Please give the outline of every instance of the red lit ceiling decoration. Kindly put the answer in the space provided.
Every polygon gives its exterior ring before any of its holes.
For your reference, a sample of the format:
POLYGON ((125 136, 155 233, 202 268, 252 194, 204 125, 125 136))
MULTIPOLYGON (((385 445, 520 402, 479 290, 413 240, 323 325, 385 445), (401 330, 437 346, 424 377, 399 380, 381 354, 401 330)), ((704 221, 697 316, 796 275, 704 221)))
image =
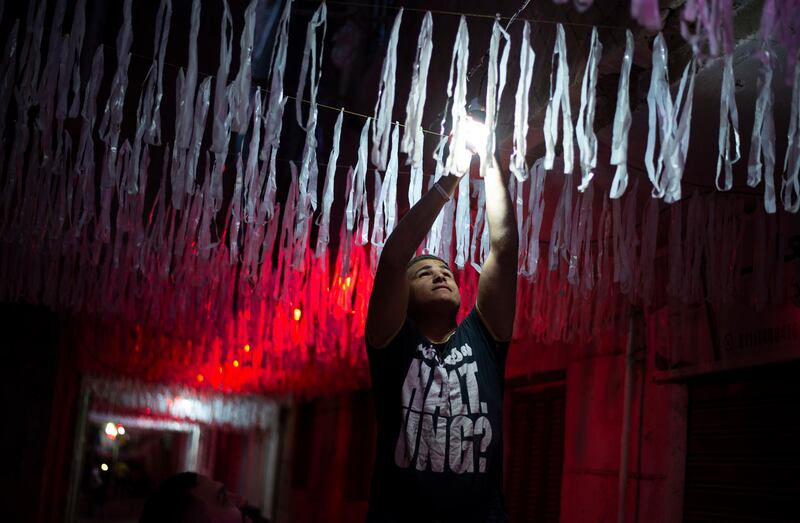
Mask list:
MULTIPOLYGON (((280 17, 269 90, 252 89, 250 64, 256 1, 247 8, 240 46, 240 70, 228 81, 232 41, 223 39, 220 70, 198 83, 196 31, 192 33, 188 66, 177 73, 176 94, 163 92, 164 51, 169 35, 170 1, 161 1, 153 61, 140 93, 128 77, 132 37, 131 0, 125 0, 113 79, 102 78, 108 47, 97 47, 90 78, 80 77, 85 2, 78 2, 69 33, 64 26, 65 4, 57 1, 48 38, 43 40, 46 1, 31 2, 25 24, 16 23, 8 36, 0 71, 0 123, 16 110, 15 127, 3 128, 0 281, 0 299, 37 302, 74 315, 84 371, 231 391, 327 390, 360 386, 368 382, 362 331, 380 245, 396 223, 399 131, 391 122, 400 11, 391 34, 374 122, 364 121, 356 167, 337 166, 341 114, 335 129, 318 129, 316 94, 322 70, 315 51, 326 34, 324 2, 309 23, 298 97, 308 99, 308 110, 296 104, 297 122, 307 133, 299 166, 288 164, 291 183, 285 199, 278 198, 277 172, 288 166, 278 156, 286 98, 283 93, 290 2, 280 17), (176 97, 175 137, 161 136, 161 102, 169 93, 176 97), (327 164, 317 159, 317 134, 335 135, 327 164), (333 176, 346 177, 346 200, 333 205, 333 176), (369 128, 373 139, 372 161, 384 175, 368 176, 369 128), (123 121, 123 107, 138 99, 136 122, 123 121), (231 137, 249 137, 241 151, 231 154, 231 137), (110 86, 105 105, 97 96, 102 82, 110 86), (202 138, 210 119, 211 144, 202 138)), ((593 188, 597 141, 592 126, 596 59, 587 61, 576 133, 581 183, 571 175, 573 161, 551 175, 560 119, 564 156, 573 148, 565 41, 557 38, 550 125, 546 132, 547 155, 528 169, 524 152, 526 117, 517 118, 511 189, 516 204, 521 240, 519 305, 515 339, 545 342, 588 340, 596 330, 614 323, 627 303, 646 306, 669 301, 729 303, 745 295, 756 305, 782 302, 786 279, 780 261, 786 253, 790 214, 797 212, 800 139, 796 132, 800 80, 795 77, 792 125, 777 207, 773 179, 775 136, 771 126, 771 84, 765 79, 758 97, 765 117, 755 130, 767 164, 762 176, 761 148, 751 154, 748 184, 765 183, 765 205, 753 209, 750 195, 693 194, 682 201, 680 187, 691 113, 694 62, 685 69, 680 95, 674 100, 666 80, 666 53, 654 53, 652 88, 659 146, 651 179, 654 197, 637 201, 638 175, 626 190, 627 107, 619 106, 614 131, 618 170, 613 199, 593 188), (545 177, 558 177, 559 200, 544 202, 545 177), (550 221, 549 242, 539 244, 546 210, 550 221), (752 266, 749 288, 742 289, 741 272, 752 266)), ((462 293, 462 316, 475 298, 478 273, 487 248, 482 181, 465 176, 456 201, 449 202, 424 248, 454 263, 462 293)), ((441 140, 434 176, 422 175, 420 115, 423 107, 408 105, 412 126, 405 129, 402 146, 412 166, 410 204, 420 195, 423 176, 430 183, 448 167, 441 140)), ((701 16, 691 40, 698 55, 730 48, 718 29, 730 26, 730 1, 715 22, 701 16)), ((455 123, 465 116, 465 102, 467 27, 462 17, 451 76, 456 86, 451 108, 455 123)), ((494 110, 505 80, 498 22, 488 63, 494 110)), ((775 15, 789 3, 772 0, 765 11, 769 28, 790 22, 775 15)), ((529 92, 530 74, 519 74, 518 98, 529 92)), ((720 150, 723 165, 736 161, 728 149, 720 150)), ((763 78, 771 78, 771 58, 767 51, 763 78)), ((200 1, 189 15, 197 28, 200 1)), ((702 14, 707 2, 687 2, 702 14)), ((232 23, 226 4, 222 31, 232 23)), ((593 32, 592 53, 603 52, 593 32)), ((787 50, 796 43, 779 31, 787 50)), ((685 14, 687 28, 700 15, 685 14)), ((424 93, 425 72, 416 79, 424 93)))

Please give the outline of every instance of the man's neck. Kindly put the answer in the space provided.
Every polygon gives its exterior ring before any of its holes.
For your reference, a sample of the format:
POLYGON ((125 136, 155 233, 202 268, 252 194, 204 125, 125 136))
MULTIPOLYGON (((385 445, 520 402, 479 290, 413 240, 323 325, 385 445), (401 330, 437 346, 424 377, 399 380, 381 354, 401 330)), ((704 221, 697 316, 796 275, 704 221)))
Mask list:
POLYGON ((412 316, 412 319, 422 335, 430 341, 436 344, 446 342, 457 327, 457 323, 455 317, 449 317, 444 319, 440 316, 433 314, 418 314, 412 316))

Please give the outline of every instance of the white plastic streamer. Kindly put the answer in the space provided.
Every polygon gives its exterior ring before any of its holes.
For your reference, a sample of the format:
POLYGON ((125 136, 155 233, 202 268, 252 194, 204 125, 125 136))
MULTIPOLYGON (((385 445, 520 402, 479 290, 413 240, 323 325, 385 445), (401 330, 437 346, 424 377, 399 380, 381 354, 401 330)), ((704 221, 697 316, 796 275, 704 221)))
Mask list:
POLYGON ((259 160, 263 162, 260 174, 261 179, 267 178, 266 187, 262 204, 266 217, 271 220, 274 215, 275 196, 277 191, 276 168, 277 151, 279 147, 283 116, 285 105, 288 99, 283 93, 283 83, 287 55, 289 22, 291 13, 292 0, 288 0, 282 13, 273 47, 269 98, 267 105, 267 113, 264 119, 264 141, 259 160), (268 175, 264 172, 268 168, 268 175))
POLYGON ((614 178, 612 182, 609 196, 613 199, 620 198, 627 188, 628 180, 627 160, 628 152, 628 139, 631 122, 631 115, 629 97, 630 74, 634 48, 633 36, 630 30, 626 30, 626 45, 621 68, 617 94, 617 101, 613 127, 611 156, 610 163, 617 166, 614 178))
POLYGON ((486 112, 485 125, 488 133, 486 141, 486 147, 483 153, 480 165, 480 175, 484 177, 495 155, 496 143, 496 121, 502 95, 506 83, 507 65, 510 47, 510 36, 502 27, 497 16, 494 23, 490 42, 489 57, 487 67, 486 112), (501 36, 505 43, 498 68, 498 56, 501 36))
POLYGON ((238 253, 239 247, 239 232, 241 224, 242 208, 242 193, 244 182, 244 175, 241 154, 236 154, 236 174, 232 198, 231 197, 230 212, 229 245, 229 260, 231 265, 235 264, 239 259, 238 253))
POLYGON ((393 230, 397 212, 396 192, 397 188, 398 154, 399 126, 395 123, 391 137, 392 149, 376 203, 374 211, 374 220, 371 242, 377 249, 378 253, 385 243, 386 238, 390 235, 393 230))
MULTIPOLYGON (((61 52, 68 47, 62 34, 62 26, 66 8, 65 0, 57 0, 54 8, 50 31, 47 56, 38 91, 39 110, 36 116, 36 128, 42 132, 40 137, 42 154, 41 164, 48 165, 54 160, 52 148, 52 123, 54 115, 60 65, 65 59, 61 52)), ((57 133, 60 142, 62 133, 57 133)))
POLYGON ((720 99, 720 124, 718 144, 719 152, 717 163, 715 183, 718 190, 727 191, 732 188, 732 165, 740 159, 740 138, 738 128, 738 112, 735 97, 735 89, 732 54, 727 54, 724 59, 723 74, 720 99), (720 176, 724 163, 725 175, 724 183, 720 186, 720 176), (735 151, 731 153, 731 131, 733 135, 735 151))
POLYGON ((222 203, 222 175, 228 151, 230 136, 230 129, 232 114, 229 108, 229 94, 227 86, 227 79, 230 66, 232 50, 232 19, 227 0, 223 0, 224 11, 221 19, 219 65, 216 75, 213 116, 212 145, 210 150, 214 155, 214 165, 212 170, 208 196, 212 203, 211 207, 215 212, 219 210, 222 203))
POLYGON ((798 58, 798 63, 795 67, 790 116, 787 147, 784 164, 784 174, 782 179, 781 198, 785 210, 792 213, 797 213, 800 208, 800 137, 799 133, 800 125, 800 52, 798 58))
POLYGON ((669 204, 681 199, 681 182, 688 150, 692 113, 695 72, 695 62, 693 58, 687 65, 683 73, 674 107, 675 112, 673 118, 675 122, 674 133, 662 150, 665 154, 665 166, 667 182, 666 192, 664 196, 664 201, 669 204), (687 73, 689 79, 686 85, 687 73))
POLYGON ((456 237, 456 249, 455 264, 459 269, 463 268, 468 258, 468 252, 470 240, 470 214, 469 175, 461 176, 458 185, 458 194, 455 217, 456 237))
POLYGON ((269 148, 277 149, 280 139, 280 131, 276 132, 281 126, 283 115, 283 108, 286 100, 283 93, 283 86, 288 44, 288 33, 292 2, 288 0, 286 4, 280 20, 273 48, 269 97, 267 105, 267 114, 265 120, 265 134, 264 145, 260 158, 263 162, 268 160, 269 148))
POLYGON ((80 69, 81 55, 85 31, 85 22, 86 0, 78 0, 74 10, 71 30, 67 38, 68 43, 66 52, 67 56, 66 60, 62 61, 60 75, 64 77, 64 82, 71 82, 69 88, 63 90, 59 87, 59 101, 56 114, 58 118, 63 120, 67 116, 76 119, 80 110, 80 96, 81 90, 80 69), (67 108, 68 92, 72 99, 71 105, 67 108))
POLYGON ((545 206, 544 193, 544 183, 547 171, 543 167, 543 159, 539 158, 533 165, 530 170, 531 173, 530 192, 528 203, 528 211, 530 223, 526 238, 521 238, 523 247, 527 246, 525 263, 522 267, 521 273, 523 277, 531 279, 536 275, 538 266, 539 257, 539 237, 541 229, 543 214, 545 206))
POLYGON ((187 194, 194 194, 196 174, 205 127, 210 104, 211 77, 206 77, 201 83, 198 89, 193 114, 193 121, 190 148, 187 154, 186 181, 185 179, 184 188, 187 194))
POLYGON ((764 202, 766 212, 771 214, 776 212, 776 207, 773 175, 775 164, 775 135, 773 115, 773 97, 772 84, 773 70, 771 62, 771 55, 764 51, 761 70, 759 77, 759 93, 756 101, 755 112, 748 165, 747 186, 756 187, 763 177, 765 183, 764 202))
POLYGON ((130 50, 133 38, 132 31, 132 17, 131 6, 132 0, 125 0, 123 8, 123 26, 117 38, 117 68, 112 83, 111 89, 99 130, 100 137, 108 146, 111 152, 109 156, 109 169, 113 170, 113 165, 116 161, 117 147, 120 134, 125 95, 128 83, 128 67, 130 60, 130 50))
POLYGON ((477 212, 474 227, 474 233, 471 241, 470 250, 470 264, 476 272, 480 274, 482 269, 482 263, 485 258, 481 257, 481 261, 476 259, 476 250, 478 250, 478 256, 481 256, 480 250, 476 249, 478 238, 482 236, 482 230, 486 228, 485 219, 485 189, 483 180, 477 180, 474 184, 473 191, 477 193, 477 212))
POLYGON ((258 0, 251 0, 244 12, 244 26, 240 38, 240 48, 239 69, 231 87, 231 110, 233 114, 231 125, 232 131, 238 133, 246 132, 248 124, 251 83, 252 85, 252 67, 251 67, 255 26, 256 18, 255 13, 258 0))
MULTIPOLYGON (((352 233, 356 232, 356 225, 360 217, 362 221, 366 220, 368 225, 369 218, 362 211, 365 205, 366 196, 365 185, 368 157, 368 132, 372 118, 368 118, 362 128, 359 141, 358 159, 354 173, 353 183, 349 194, 345 212, 346 224, 346 228, 348 232, 352 233)), ((356 245, 364 245, 366 242, 366 237, 362 235, 354 238, 356 245)), ((365 229, 369 229, 362 226, 361 230, 363 234, 365 229)))
MULTIPOLYGON (((302 76, 300 84, 305 84, 304 80, 307 72, 311 79, 309 90, 309 111, 307 121, 305 125, 299 122, 306 132, 298 182, 299 196, 297 204, 295 219, 295 237, 302 237, 307 234, 310 223, 310 218, 317 205, 317 177, 318 169, 316 153, 317 146, 316 131, 318 114, 317 101, 317 95, 322 72, 322 51, 317 60, 317 28, 322 27, 322 41, 324 41, 327 9, 323 1, 310 20, 307 28, 305 49, 301 71, 302 76), (308 71, 310 57, 310 72, 308 71)), ((303 95, 303 90, 298 89, 298 101, 303 95)))
POLYGON ((681 195, 680 185, 688 147, 695 73, 694 59, 688 63, 683 73, 675 102, 670 94, 667 67, 667 51, 663 36, 659 33, 654 41, 653 52, 653 64, 650 87, 647 95, 649 127, 645 157, 645 164, 648 176, 653 186, 652 195, 657 198, 664 198, 668 204, 680 199, 681 195), (661 140, 658 156, 654 157, 657 132, 661 140))
MULTIPOLYGON (((448 98, 452 99, 451 120, 452 127, 451 132, 450 152, 461 150, 466 146, 466 138, 462 131, 467 116, 466 109, 467 80, 468 70, 469 37, 466 19, 462 14, 460 20, 451 61, 447 92, 448 98)), ((446 161, 445 168, 446 172, 456 174, 465 174, 457 172, 457 162, 454 154, 449 154, 446 161)), ((469 231, 468 223, 456 221, 457 231, 469 231)), ((462 254, 466 259, 466 246, 462 254)), ((468 245, 468 240, 464 243, 462 237, 462 244, 468 245)))
POLYGON ((151 145, 161 145, 161 126, 160 107, 163 96, 163 70, 165 59, 165 55, 170 29, 170 25, 172 13, 172 5, 171 0, 161 0, 161 1, 156 17, 156 29, 154 39, 154 46, 156 58, 156 63, 157 73, 155 77, 156 81, 156 91, 152 102, 152 106, 148 107, 147 124, 144 137, 144 141, 151 145))
POLYGON ((305 89, 306 79, 308 75, 309 63, 311 61, 311 79, 310 94, 315 99, 318 88, 319 81, 322 73, 321 63, 324 52, 324 43, 327 26, 327 7, 323 1, 314 13, 307 26, 305 45, 300 71, 298 86, 295 98, 296 119, 300 127, 307 131, 306 125, 303 121, 302 114, 302 106, 305 89), (322 26, 322 38, 320 39, 319 62, 319 67, 317 64, 317 29, 322 26), (314 70, 318 72, 314 76, 314 70))
POLYGON ((76 222, 74 232, 76 240, 83 228, 94 215, 95 205, 95 194, 94 177, 95 169, 94 140, 92 136, 97 113, 97 97, 102 78, 104 67, 103 45, 98 46, 93 59, 90 77, 84 93, 84 99, 81 112, 82 120, 81 131, 76 158, 76 168, 78 172, 81 186, 79 201, 81 205, 80 215, 76 222))
POLYGON ((527 142, 529 107, 529 96, 535 60, 535 54, 530 39, 530 23, 525 20, 520 53, 520 74, 515 97, 514 120, 513 148, 509 168, 519 181, 525 180, 529 174, 525 159, 527 142))
POLYGON ((567 251, 571 227, 572 213, 572 176, 569 174, 563 177, 563 182, 562 189, 558 204, 551 225, 548 267, 550 271, 554 271, 558 268, 559 262, 559 256, 567 259, 567 251))
POLYGON ((387 47, 387 52, 382 65, 381 79, 379 84, 378 93, 374 114, 374 123, 372 133, 372 139, 371 162, 380 170, 385 170, 387 165, 393 106, 394 106, 397 56, 397 45, 403 10, 402 6, 396 15, 390 35, 387 47))
POLYGON ((318 225, 317 242, 315 252, 315 257, 320 258, 325 252, 330 239, 330 215, 334 194, 336 166, 339 157, 341 133, 343 118, 343 110, 341 110, 335 123, 331 149, 328 161, 322 199, 322 211, 318 225))
POLYGON ((573 129, 569 96, 569 73, 564 29, 562 25, 558 23, 550 76, 550 92, 549 99, 546 109, 543 129, 546 149, 544 168, 550 171, 553 167, 555 156, 555 147, 559 137, 558 126, 558 119, 559 111, 562 115, 562 124, 563 170, 565 174, 572 174, 574 160, 573 153, 573 129), (557 67, 555 84, 552 78, 557 67))
MULTIPOLYGON (((189 41, 188 62, 187 68, 184 74, 180 89, 176 89, 177 96, 175 142, 175 148, 188 149, 190 143, 192 130, 192 120, 198 71, 198 58, 197 41, 200 25, 201 4, 200 0, 193 0, 190 20, 191 20, 189 41)), ((184 70, 180 69, 179 74, 184 70)))
POLYGON ((651 79, 647 97, 648 109, 648 133, 645 157, 645 166, 650 180, 653 186, 652 195, 657 198, 663 198, 665 190, 661 180, 663 171, 663 142, 672 132, 672 100, 669 91, 669 82, 667 78, 667 50, 662 36, 659 32, 654 41, 652 55, 653 64, 651 74, 651 79), (654 157, 655 153, 656 133, 660 134, 662 143, 658 158, 654 157))
POLYGON ((406 114, 405 127, 401 143, 401 151, 407 155, 406 164, 411 166, 411 172, 408 191, 409 204, 411 208, 420 198, 422 185, 422 157, 424 150, 424 136, 422 128, 422 120, 426 98, 428 72, 432 51, 432 18, 431 13, 427 12, 422 21, 417 46, 417 51, 412 71, 412 80, 406 107, 406 114))
POLYGON ((597 139, 593 127, 596 103, 596 89, 598 73, 598 65, 602 55, 603 47, 599 40, 596 26, 592 31, 589 53, 581 87, 581 102, 576 130, 576 137, 579 150, 582 175, 581 181, 578 187, 579 192, 586 190, 594 175, 593 171, 597 164, 597 139))
MULTIPOLYGON (((272 219, 274 215, 275 205, 275 199, 277 188, 277 175, 276 170, 277 155, 279 139, 282 127, 282 119, 278 119, 275 123, 276 127, 271 131, 274 133, 271 138, 273 140, 270 147, 269 158, 262 165, 262 173, 266 164, 268 168, 267 184, 263 204, 268 218, 272 219)), ((278 101, 277 105, 274 109, 274 111, 282 113, 288 98, 284 96, 278 101)), ((268 114, 273 114, 273 110, 271 107, 268 114)), ((268 139, 269 135, 265 133, 265 141, 268 139)))
POLYGON ((256 202, 261 190, 261 184, 264 181, 258 177, 258 159, 260 144, 262 124, 262 107, 261 90, 256 90, 253 96, 252 119, 251 117, 252 124, 248 126, 250 130, 251 136, 247 154, 247 161, 245 170, 244 185, 244 198, 245 202, 244 213, 244 222, 253 224, 256 220, 256 202))

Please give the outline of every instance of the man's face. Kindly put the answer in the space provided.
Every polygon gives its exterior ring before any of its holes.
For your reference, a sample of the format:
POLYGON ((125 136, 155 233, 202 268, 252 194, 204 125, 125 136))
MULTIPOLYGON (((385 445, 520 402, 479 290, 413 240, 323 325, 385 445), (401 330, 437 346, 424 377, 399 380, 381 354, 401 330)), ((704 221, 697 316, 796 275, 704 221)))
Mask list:
POLYGON ((204 476, 198 476, 198 481, 197 485, 193 490, 193 495, 203 503, 205 520, 211 523, 242 523, 243 519, 242 514, 239 507, 243 505, 244 501, 242 497, 227 491, 223 484, 204 476))
POLYGON ((449 312, 457 311, 460 305, 460 296, 459 289, 450 270, 444 262, 434 259, 422 259, 407 269, 407 275, 409 282, 409 298, 411 306, 418 311, 428 311, 432 312, 443 311, 449 312))

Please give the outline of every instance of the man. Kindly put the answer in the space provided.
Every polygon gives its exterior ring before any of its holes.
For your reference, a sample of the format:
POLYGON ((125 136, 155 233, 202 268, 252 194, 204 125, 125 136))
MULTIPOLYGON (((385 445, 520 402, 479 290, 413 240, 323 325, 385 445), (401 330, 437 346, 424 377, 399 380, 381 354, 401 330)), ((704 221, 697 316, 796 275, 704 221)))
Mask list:
POLYGON ((184 472, 172 476, 163 481, 148 499, 140 517, 140 523, 268 523, 267 519, 260 515, 257 509, 246 504, 242 497, 227 490, 224 485, 205 476, 191 472, 184 472))
POLYGON ((490 233, 490 250, 480 275, 477 302, 460 325, 455 319, 460 305, 459 289, 446 262, 431 255, 411 259, 442 208, 452 196, 460 177, 453 175, 445 176, 404 216, 386 242, 379 261, 367 316, 365 333, 377 414, 378 438, 367 522, 468 522, 507 521, 502 496, 502 404, 504 365, 515 313, 518 243, 517 228, 506 180, 494 157, 485 177, 486 212, 490 233))

